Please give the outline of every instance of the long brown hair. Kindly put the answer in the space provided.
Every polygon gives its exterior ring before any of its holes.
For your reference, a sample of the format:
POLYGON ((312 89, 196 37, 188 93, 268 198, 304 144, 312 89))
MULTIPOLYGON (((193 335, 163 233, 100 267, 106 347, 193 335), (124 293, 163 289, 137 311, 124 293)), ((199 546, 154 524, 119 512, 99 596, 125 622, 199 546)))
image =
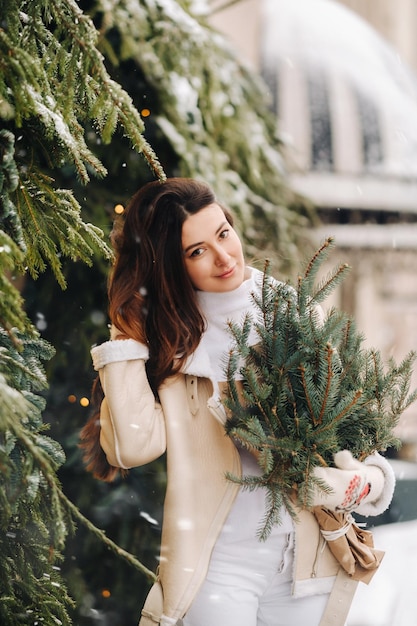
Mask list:
MULTIPOLYGON (((186 270, 182 248, 182 226, 186 219, 216 201, 214 193, 206 183, 189 178, 170 178, 163 182, 155 181, 147 184, 134 195, 124 213, 121 224, 115 224, 112 235, 112 242, 115 252, 115 262, 109 280, 108 291, 110 321, 122 334, 147 344, 149 348, 149 360, 147 364, 148 377, 155 394, 160 385, 166 378, 179 372, 186 359, 195 351, 205 327, 205 321, 199 309, 194 288, 186 270)), ((81 445, 87 467, 95 476, 104 480, 112 480, 115 471, 107 463, 98 441, 100 432, 99 406, 81 432, 81 445)), ((228 222, 233 225, 232 215, 222 207, 228 222)), ((95 386, 96 402, 100 403, 98 381, 95 386)))

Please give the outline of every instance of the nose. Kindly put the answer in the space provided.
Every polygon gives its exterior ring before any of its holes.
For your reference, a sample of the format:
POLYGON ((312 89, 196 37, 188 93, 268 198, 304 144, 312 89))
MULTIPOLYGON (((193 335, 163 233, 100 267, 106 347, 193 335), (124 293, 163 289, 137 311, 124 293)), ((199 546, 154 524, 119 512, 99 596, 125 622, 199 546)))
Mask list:
POLYGON ((230 256, 226 250, 222 247, 221 246, 217 246, 216 251, 216 265, 221 266, 228 265, 230 261, 230 256))

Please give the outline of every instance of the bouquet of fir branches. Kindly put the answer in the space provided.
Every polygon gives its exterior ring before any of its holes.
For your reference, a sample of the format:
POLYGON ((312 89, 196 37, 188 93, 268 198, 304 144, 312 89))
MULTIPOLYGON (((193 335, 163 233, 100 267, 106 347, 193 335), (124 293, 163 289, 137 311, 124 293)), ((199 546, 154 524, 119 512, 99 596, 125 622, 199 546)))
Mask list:
POLYGON ((224 401, 229 418, 226 425, 227 433, 256 455, 261 471, 261 476, 228 477, 250 489, 262 487, 267 489, 268 505, 261 538, 268 535, 273 524, 279 523, 280 508, 283 503, 295 518, 297 506, 309 507, 314 488, 324 488, 311 472, 315 466, 332 466, 334 452, 349 449, 355 458, 362 460, 371 453, 400 445, 393 432, 401 414, 415 400, 417 391, 409 392, 415 354, 411 352, 398 366, 391 358, 385 365, 378 350, 363 348, 364 338, 357 330, 354 320, 334 307, 325 316, 320 306, 345 276, 349 266, 341 265, 316 285, 317 274, 334 242, 328 238, 309 262, 296 287, 272 280, 267 263, 260 295, 253 294, 256 314, 246 316, 242 325, 231 323, 230 329, 235 341, 227 365, 228 392, 224 401), (251 330, 255 330, 258 341, 252 346, 248 341, 251 330))

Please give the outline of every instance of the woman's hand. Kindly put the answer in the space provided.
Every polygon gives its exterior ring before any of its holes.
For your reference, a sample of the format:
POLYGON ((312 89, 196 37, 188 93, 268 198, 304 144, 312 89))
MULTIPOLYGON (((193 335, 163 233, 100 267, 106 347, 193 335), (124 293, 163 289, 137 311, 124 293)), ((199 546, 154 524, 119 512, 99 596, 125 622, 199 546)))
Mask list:
POLYGON ((322 506, 334 511, 348 512, 356 510, 363 504, 376 502, 380 497, 384 489, 385 479, 384 473, 381 468, 376 465, 366 464, 356 460, 348 450, 344 450, 337 453, 334 457, 336 468, 324 467, 316 467, 313 472, 314 477, 323 483, 324 490, 317 486, 315 487, 312 506, 322 506))

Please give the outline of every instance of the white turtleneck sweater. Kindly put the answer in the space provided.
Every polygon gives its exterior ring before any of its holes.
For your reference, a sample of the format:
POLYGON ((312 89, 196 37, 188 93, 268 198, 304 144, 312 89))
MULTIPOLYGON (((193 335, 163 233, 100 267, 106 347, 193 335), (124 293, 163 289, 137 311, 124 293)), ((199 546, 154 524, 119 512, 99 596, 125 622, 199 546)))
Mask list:
MULTIPOLYGON (((216 293, 210 292, 198 292, 197 297, 207 323, 207 328, 195 353, 198 361, 203 353, 209 359, 212 379, 217 383, 225 380, 229 349, 233 346, 234 340, 227 323, 231 321, 241 326, 246 315, 250 315, 254 321, 261 315, 259 309, 254 303, 252 294, 261 295, 264 273, 254 268, 248 268, 251 274, 237 289, 227 292, 216 293)), ((283 507, 281 515, 281 524, 275 527, 266 544, 258 541, 257 534, 261 527, 261 522, 266 513, 265 494, 264 489, 250 490, 243 489, 239 493, 218 541, 223 547, 230 542, 233 550, 238 538, 245 542, 246 550, 250 550, 253 559, 260 557, 265 558, 266 552, 279 553, 277 549, 270 548, 279 537, 279 541, 293 530, 293 522, 288 512, 283 507), (244 517, 246 524, 241 524, 244 517)), ((261 475, 261 470, 255 458, 246 450, 237 445, 241 460, 243 475, 261 475)), ((248 340, 250 345, 257 343, 259 338, 255 330, 251 329, 248 340)))
MULTIPOLYGON (((252 294, 255 293, 259 295, 262 289, 263 273, 253 268, 249 268, 250 276, 237 289, 226 292, 207 292, 199 291, 197 295, 198 301, 207 323, 207 328, 197 349, 206 352, 208 356, 213 376, 216 382, 226 381, 226 369, 228 358, 228 353, 233 344, 233 337, 227 323, 232 322, 241 325, 248 314, 255 320, 259 315, 259 311, 253 301, 252 294)), ((250 346, 260 339, 252 328, 249 338, 250 346)))

